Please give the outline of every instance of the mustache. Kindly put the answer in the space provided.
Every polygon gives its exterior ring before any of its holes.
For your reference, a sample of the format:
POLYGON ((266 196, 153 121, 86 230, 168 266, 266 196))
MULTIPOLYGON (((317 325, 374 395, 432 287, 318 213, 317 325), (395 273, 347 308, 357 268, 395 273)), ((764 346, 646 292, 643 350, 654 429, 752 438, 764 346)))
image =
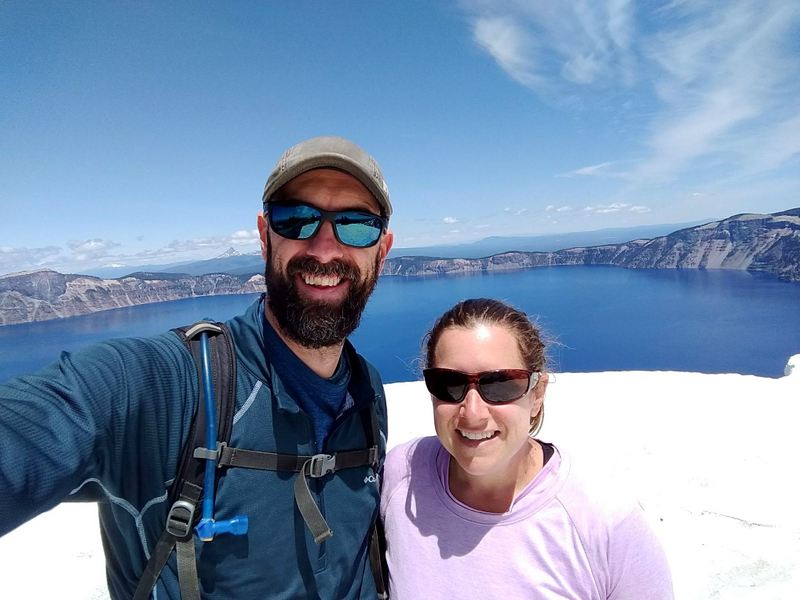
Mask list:
POLYGON ((301 273, 322 276, 335 276, 344 279, 357 280, 359 276, 359 272, 356 266, 339 259, 336 259, 326 263, 322 263, 311 257, 306 256, 304 257, 296 257, 290 260, 287 265, 287 275, 292 276, 301 273))

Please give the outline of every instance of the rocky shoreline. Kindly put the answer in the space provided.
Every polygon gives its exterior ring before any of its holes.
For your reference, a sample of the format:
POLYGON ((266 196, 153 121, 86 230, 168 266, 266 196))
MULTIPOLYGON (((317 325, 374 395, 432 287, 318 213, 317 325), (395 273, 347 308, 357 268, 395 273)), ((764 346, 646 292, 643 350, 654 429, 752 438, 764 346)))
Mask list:
POLYGON ((137 273, 117 279, 105 279, 84 275, 70 275, 48 270, 32 272, 0 277, 0 325, 5 325, 77 316, 103 310, 203 296, 234 294, 258 293, 264 290, 264 275, 238 276, 220 273, 197 276, 157 273, 137 273))
MULTIPOLYGON (((512 251, 477 259, 424 257, 399 257, 386 260, 382 276, 427 276, 483 273, 551 266, 592 265, 660 269, 727 269, 766 272, 789 282, 800 282, 800 208, 772 214, 744 214, 699 226, 683 229, 658 238, 634 240, 625 243, 559 250, 554 252, 524 252, 512 251)), ((36 271, 0 276, 0 325, 14 324, 82 315, 102 310, 209 295, 260 293, 264 288, 264 276, 259 273, 243 275, 215 273, 196 276, 170 273, 137 273, 114 279, 106 279, 85 275, 64 274, 49 270, 36 271)))

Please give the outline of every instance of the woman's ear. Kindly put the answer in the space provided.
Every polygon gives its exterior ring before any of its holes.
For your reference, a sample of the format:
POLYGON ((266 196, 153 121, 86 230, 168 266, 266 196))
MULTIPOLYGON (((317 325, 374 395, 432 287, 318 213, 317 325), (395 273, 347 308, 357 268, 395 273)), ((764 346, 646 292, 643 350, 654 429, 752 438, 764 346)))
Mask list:
POLYGON ((540 411, 542 407, 545 395, 549 377, 547 372, 541 374, 538 381, 532 390, 534 402, 531 413, 531 417, 534 418, 540 411))

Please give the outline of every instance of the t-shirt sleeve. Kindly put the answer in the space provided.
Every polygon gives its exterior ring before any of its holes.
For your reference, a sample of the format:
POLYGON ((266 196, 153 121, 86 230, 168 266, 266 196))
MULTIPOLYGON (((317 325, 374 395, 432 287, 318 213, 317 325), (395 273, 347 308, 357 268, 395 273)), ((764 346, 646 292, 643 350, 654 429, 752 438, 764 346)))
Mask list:
POLYGON ((672 600, 674 597, 671 574, 665 553, 655 533, 648 523, 642 510, 638 507, 616 525, 609 540, 608 559, 610 575, 610 591, 609 600, 672 600))

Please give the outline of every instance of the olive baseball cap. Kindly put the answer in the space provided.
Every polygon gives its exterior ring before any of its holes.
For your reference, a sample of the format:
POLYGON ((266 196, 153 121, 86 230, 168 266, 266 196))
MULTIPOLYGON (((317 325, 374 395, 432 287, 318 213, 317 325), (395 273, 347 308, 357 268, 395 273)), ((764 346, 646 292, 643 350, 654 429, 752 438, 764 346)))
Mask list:
POLYGON ((378 202, 384 216, 389 217, 392 211, 388 188, 376 161, 361 148, 352 142, 341 137, 329 136, 322 136, 309 139, 299 143, 286 150, 277 162, 266 183, 262 199, 265 205, 279 189, 290 180, 312 169, 331 168, 343 171, 358 179, 372 194, 378 202))

